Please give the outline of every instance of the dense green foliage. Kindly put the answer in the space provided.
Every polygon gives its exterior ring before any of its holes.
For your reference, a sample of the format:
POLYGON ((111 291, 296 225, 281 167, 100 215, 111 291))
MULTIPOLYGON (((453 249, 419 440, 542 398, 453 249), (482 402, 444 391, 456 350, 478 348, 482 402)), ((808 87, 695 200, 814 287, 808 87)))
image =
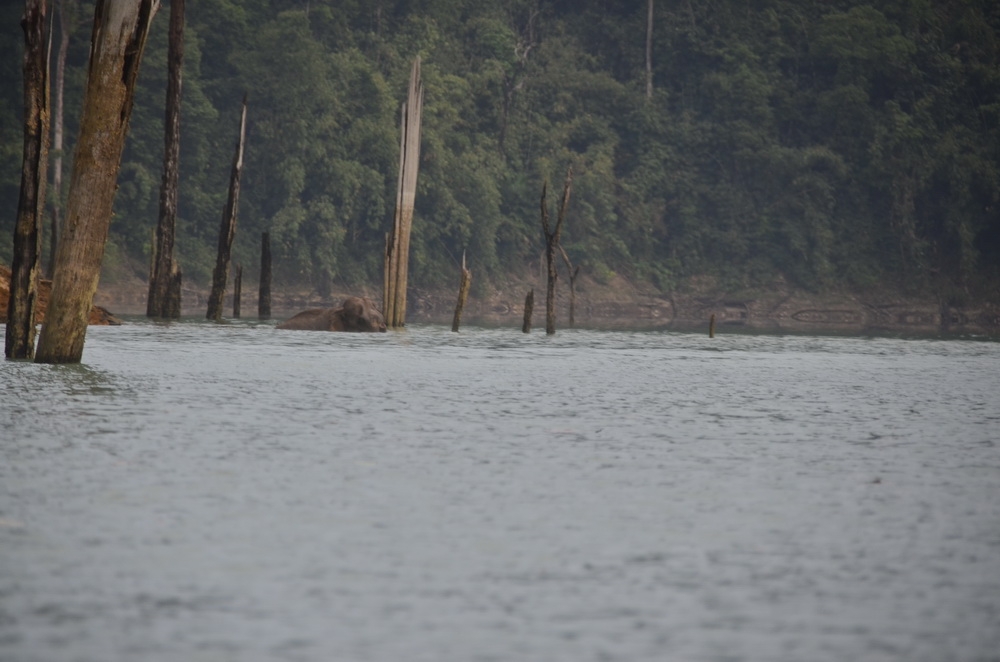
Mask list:
MULTIPOLYGON (((652 99, 645 96, 646 0, 200 0, 187 4, 178 257, 189 281, 208 282, 243 93, 249 92, 250 124, 235 259, 255 271, 261 231, 271 231, 278 282, 307 282, 323 291, 333 284, 378 283, 395 194, 400 106, 412 57, 421 55, 426 96, 410 282, 420 287, 454 282, 462 250, 467 250, 479 287, 538 261, 543 246, 537 207, 543 179, 559 185, 568 165, 575 171, 573 198, 562 241, 575 262, 600 281, 616 272, 669 289, 693 275, 712 275, 729 288, 765 284, 778 277, 812 290, 901 284, 953 298, 963 292, 996 293, 1000 274, 1000 4, 992 0, 658 0, 654 10, 652 99)), ((147 263, 161 173, 167 18, 164 6, 148 46, 121 175, 111 239, 118 251, 147 263)), ((19 7, 0 9, 0 209, 0 233, 9 238, 16 208, 20 160, 20 56, 19 7)), ((79 1, 67 81, 67 139, 72 144, 86 63, 89 3, 79 1)), ((0 259, 9 258, 9 239, 2 240, 0 259)))

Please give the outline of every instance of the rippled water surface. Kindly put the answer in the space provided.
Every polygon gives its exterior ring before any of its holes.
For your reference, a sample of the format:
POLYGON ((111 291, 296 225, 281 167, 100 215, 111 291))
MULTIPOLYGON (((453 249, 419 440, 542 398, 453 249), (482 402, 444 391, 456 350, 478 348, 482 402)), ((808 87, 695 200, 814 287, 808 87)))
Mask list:
POLYGON ((82 366, 45 366, 9 361, 0 366, 0 659, 7 661, 334 660, 432 662, 487 660, 566 661, 998 661, 1000 655, 1000 343, 964 341, 701 335, 563 330, 553 337, 511 329, 413 327, 404 332, 372 335, 277 331, 269 324, 150 323, 138 318, 119 328, 90 328, 82 366))

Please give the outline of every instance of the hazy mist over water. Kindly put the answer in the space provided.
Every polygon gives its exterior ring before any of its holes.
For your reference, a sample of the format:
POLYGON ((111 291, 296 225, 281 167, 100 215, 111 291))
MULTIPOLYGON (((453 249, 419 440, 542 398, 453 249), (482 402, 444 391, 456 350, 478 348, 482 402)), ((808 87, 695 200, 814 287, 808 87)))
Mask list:
POLYGON ((385 335, 279 331, 266 322, 152 324, 137 317, 124 326, 90 328, 82 366, 51 366, 5 361, 0 371, 0 661, 214 660, 516 661, 999 661, 1000 649, 1000 342, 726 335, 577 330, 545 332, 419 325, 385 335))

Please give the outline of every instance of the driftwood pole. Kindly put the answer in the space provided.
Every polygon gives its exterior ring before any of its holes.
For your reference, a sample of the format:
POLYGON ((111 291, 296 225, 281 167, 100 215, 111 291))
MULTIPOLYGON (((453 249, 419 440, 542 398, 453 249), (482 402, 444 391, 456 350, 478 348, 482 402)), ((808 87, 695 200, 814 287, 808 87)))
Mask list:
POLYGON ((13 236, 13 254, 8 307, 8 319, 5 332, 5 356, 9 358, 32 359, 35 351, 35 312, 38 296, 38 285, 41 249, 41 229, 44 217, 49 139, 49 99, 48 70, 50 35, 46 29, 46 4, 44 0, 27 0, 21 24, 24 33, 25 47, 23 62, 23 90, 24 110, 22 168, 17 218, 13 236))
POLYGON ((258 315, 259 319, 264 320, 270 319, 271 315, 271 277, 272 273, 270 244, 268 232, 263 232, 261 239, 261 248, 260 277, 258 299, 258 315))
POLYGON ((235 236, 241 177, 243 168, 246 131, 247 107, 247 99, 245 95, 242 104, 239 133, 232 164, 228 198, 221 220, 216 264, 213 274, 213 282, 209 297, 206 318, 221 322, 223 303, 231 257, 231 248, 235 236))
POLYGON ((461 274, 459 290, 453 321, 452 332, 458 332, 459 330, 462 313, 467 299, 471 283, 471 272, 466 266, 466 256, 463 251, 463 256, 461 268, 461 274))
POLYGON ((559 249, 567 269, 570 289, 569 318, 569 326, 572 328, 575 324, 575 282, 580 270, 579 265, 574 268, 564 248, 560 244, 559 249))
POLYGON ((534 299, 534 290, 531 288, 525 299, 522 329, 522 333, 530 333, 532 325, 532 319, 534 299))
POLYGON ((147 308, 147 317, 177 319, 180 315, 180 294, 181 274, 174 257, 175 230, 178 201, 178 184, 180 141, 180 120, 183 58, 184 0, 170 0, 168 59, 168 73, 165 109, 163 173, 159 201, 159 216, 153 245, 154 257, 148 289, 147 308))
POLYGON ((243 269, 241 264, 238 264, 235 269, 234 282, 233 309, 233 317, 238 320, 241 316, 241 307, 242 279, 243 269))
POLYGON ((566 209, 569 201, 572 179, 572 168, 568 168, 563 193, 554 230, 550 228, 546 198, 547 184, 543 185, 543 190, 541 198, 541 222, 546 244, 547 287, 546 310, 546 335, 553 335, 555 331, 555 288, 557 277, 555 261, 555 252, 559 244, 566 209))
POLYGON ((78 139, 75 152, 65 222, 56 257, 52 294, 41 333, 35 360, 42 363, 77 363, 81 360, 89 316, 97 286, 111 217, 120 159, 127 131, 138 70, 152 19, 159 6, 159 0, 96 0, 88 73, 78 139))
POLYGON ((392 231, 386 238, 383 297, 383 313, 388 327, 397 328, 405 326, 409 249, 420 152, 420 141, 423 89, 420 73, 420 59, 418 55, 412 66, 407 99, 401 110, 401 141, 396 204, 392 231))

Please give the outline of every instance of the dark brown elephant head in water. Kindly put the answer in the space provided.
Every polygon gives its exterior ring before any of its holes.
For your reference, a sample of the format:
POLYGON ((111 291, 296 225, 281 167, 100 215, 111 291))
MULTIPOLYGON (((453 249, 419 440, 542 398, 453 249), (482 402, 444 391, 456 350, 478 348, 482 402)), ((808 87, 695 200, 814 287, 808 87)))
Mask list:
POLYGON ((321 309, 308 309, 278 325, 277 329, 339 331, 356 332, 386 332, 386 326, 381 313, 370 299, 357 297, 347 297, 339 308, 321 309))

